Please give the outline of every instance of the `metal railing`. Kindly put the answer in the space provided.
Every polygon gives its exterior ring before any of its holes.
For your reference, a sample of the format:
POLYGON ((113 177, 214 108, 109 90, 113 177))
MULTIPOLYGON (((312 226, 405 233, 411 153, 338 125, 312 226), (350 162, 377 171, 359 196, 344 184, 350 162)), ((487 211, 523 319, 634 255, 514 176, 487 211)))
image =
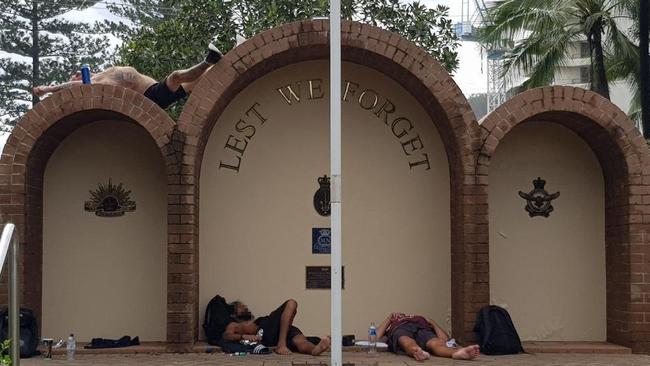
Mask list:
POLYGON ((8 253, 9 255, 9 276, 8 280, 9 294, 9 324, 10 336, 12 340, 11 345, 12 366, 20 366, 20 332, 18 290, 18 250, 19 240, 15 224, 9 223, 4 226, 0 240, 0 273, 2 270, 8 253))

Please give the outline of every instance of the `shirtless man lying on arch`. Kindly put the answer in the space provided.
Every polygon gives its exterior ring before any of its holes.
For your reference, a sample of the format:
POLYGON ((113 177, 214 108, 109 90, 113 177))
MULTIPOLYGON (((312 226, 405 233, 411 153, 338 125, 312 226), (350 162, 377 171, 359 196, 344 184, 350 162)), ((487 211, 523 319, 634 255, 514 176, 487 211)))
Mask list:
MULTIPOLYGON (((115 66, 98 73, 91 75, 91 83, 120 86, 142 94, 164 109, 176 102, 188 96, 199 79, 216 63, 222 58, 222 54, 215 45, 216 38, 208 45, 208 52, 203 62, 186 69, 173 71, 161 81, 157 81, 149 76, 139 73, 135 68, 127 66, 115 66)), ((81 73, 77 71, 68 82, 56 85, 46 86, 38 86, 33 88, 33 93, 40 97, 46 94, 58 91, 82 83, 81 73)))

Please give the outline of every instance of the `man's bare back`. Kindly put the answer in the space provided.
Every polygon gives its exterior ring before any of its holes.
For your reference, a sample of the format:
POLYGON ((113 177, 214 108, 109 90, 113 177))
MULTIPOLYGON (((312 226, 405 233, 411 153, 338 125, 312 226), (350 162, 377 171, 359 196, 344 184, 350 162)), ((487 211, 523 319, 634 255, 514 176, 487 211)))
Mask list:
MULTIPOLYGON (((142 94, 164 109, 187 96, 202 76, 223 56, 214 43, 216 39, 208 45, 208 53, 203 61, 187 69, 173 71, 159 82, 149 76, 139 73, 135 68, 128 66, 112 66, 101 72, 91 75, 91 83, 98 84, 120 86, 142 94)), ((72 76, 68 82, 56 85, 37 86, 32 89, 34 94, 39 97, 71 87, 82 83, 81 73, 78 72, 72 76)))
MULTIPOLYGON (((152 85, 156 83, 154 79, 148 76, 138 73, 133 67, 123 66, 114 66, 91 76, 91 83, 113 85, 118 85, 135 91, 142 94, 152 85)), ((40 86, 33 89, 34 94, 38 96, 42 96, 48 93, 57 91, 66 87, 66 84, 51 86, 40 86)), ((81 74, 76 72, 70 79, 69 83, 79 83, 81 80, 81 74)))
POLYGON ((120 85, 122 86, 143 94, 149 87, 157 82, 156 80, 146 75, 140 73, 132 67, 126 66, 115 66, 109 68, 103 72, 94 75, 92 81, 99 84, 120 85))

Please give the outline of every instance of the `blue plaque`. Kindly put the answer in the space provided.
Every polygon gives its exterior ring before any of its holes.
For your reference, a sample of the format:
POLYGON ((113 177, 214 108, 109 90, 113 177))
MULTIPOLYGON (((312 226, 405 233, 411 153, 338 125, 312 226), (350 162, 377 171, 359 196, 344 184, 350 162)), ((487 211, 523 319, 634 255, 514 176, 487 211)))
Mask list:
POLYGON ((331 254, 331 228, 312 228, 312 254, 331 254))

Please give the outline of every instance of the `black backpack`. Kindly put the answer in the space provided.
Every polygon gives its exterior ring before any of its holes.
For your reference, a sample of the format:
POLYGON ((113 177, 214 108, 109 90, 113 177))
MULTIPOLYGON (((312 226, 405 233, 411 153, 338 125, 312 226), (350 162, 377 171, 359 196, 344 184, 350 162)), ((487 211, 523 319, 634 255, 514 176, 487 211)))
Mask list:
POLYGON ((474 331, 478 333, 478 339, 481 353, 488 355, 497 355, 516 354, 524 351, 519 337, 510 316, 506 310, 499 306, 491 305, 482 308, 478 314, 474 331))
MULTIPOLYGON (((24 308, 20 308, 19 318, 20 326, 20 357, 29 357, 38 354, 37 349, 39 342, 37 322, 33 312, 31 310, 24 308)), ((9 312, 7 307, 0 308, 0 342, 3 342, 10 337, 9 332, 9 312)))
POLYGON ((216 295, 208 304, 206 308, 203 326, 207 339, 208 343, 212 345, 219 345, 224 331, 226 327, 232 320, 231 316, 234 311, 230 305, 228 305, 223 297, 216 295))

